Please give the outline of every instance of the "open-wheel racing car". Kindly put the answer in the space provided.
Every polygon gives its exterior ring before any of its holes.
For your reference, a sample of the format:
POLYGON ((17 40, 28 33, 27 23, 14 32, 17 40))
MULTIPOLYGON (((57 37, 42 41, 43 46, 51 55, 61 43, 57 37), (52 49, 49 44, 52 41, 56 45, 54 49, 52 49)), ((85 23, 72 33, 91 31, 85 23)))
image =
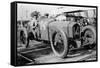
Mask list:
POLYGON ((25 34, 28 34, 25 36, 26 35, 21 35, 25 37, 22 38, 27 38, 24 40, 27 42, 25 43, 24 43, 26 46, 29 41, 26 40, 28 38, 28 36, 30 33, 32 38, 31 39, 37 40, 46 41, 50 42, 51 46, 52 49, 56 56, 57 55, 59 57, 63 58, 67 56, 67 55, 70 50, 71 49, 78 48, 86 46, 92 47, 93 48, 95 46, 96 42, 96 30, 95 26, 91 25, 91 23, 94 23, 96 18, 95 16, 93 22, 90 22, 90 18, 86 17, 84 17, 81 15, 80 14, 81 12, 85 12, 84 13, 88 11, 89 10, 78 10, 76 11, 64 12, 55 16, 56 17, 42 18, 38 19, 39 24, 40 23, 43 22, 42 27, 41 25, 36 27, 37 29, 38 27, 39 32, 35 34, 38 36, 36 38, 35 36, 32 32, 28 32, 26 27, 26 31, 24 29, 23 33, 25 31, 25 34), (59 18, 62 18, 60 21, 59 18))

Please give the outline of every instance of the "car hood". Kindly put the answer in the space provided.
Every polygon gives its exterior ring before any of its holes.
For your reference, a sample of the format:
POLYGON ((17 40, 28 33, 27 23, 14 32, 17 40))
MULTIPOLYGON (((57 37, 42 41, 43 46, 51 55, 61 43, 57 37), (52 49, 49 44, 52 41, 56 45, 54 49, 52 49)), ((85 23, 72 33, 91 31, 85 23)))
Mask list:
POLYGON ((51 27, 55 27, 60 28, 67 27, 69 25, 70 21, 55 21, 53 22, 52 22, 48 25, 51 27))
POLYGON ((42 23, 46 26, 52 28, 53 27, 60 28, 67 27, 71 21, 67 21, 57 20, 49 18, 45 18, 41 20, 40 19, 40 24, 42 20, 44 23, 42 23), (46 22, 46 25, 45 24, 46 22))

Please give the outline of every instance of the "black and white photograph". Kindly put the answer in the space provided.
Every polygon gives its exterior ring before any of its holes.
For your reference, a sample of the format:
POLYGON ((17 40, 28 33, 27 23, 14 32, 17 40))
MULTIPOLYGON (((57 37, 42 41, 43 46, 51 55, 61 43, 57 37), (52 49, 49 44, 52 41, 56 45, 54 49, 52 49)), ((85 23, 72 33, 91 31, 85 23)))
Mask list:
POLYGON ((95 6, 88 6, 70 5, 50 4, 32 3, 17 3, 17 9, 16 14, 18 15, 14 17, 17 17, 16 28, 16 35, 17 35, 16 39, 17 43, 16 48, 16 56, 17 54, 16 61, 16 65, 20 66, 29 65, 35 65, 48 64, 67 63, 80 62, 84 62, 97 61, 97 7, 95 6))

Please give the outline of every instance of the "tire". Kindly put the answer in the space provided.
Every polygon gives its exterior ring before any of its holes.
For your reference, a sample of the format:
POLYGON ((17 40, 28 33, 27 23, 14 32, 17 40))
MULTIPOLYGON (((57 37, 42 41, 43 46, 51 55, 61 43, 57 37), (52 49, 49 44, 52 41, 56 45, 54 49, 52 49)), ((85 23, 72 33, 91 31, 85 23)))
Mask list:
POLYGON ((86 28, 83 33, 84 33, 83 38, 83 45, 85 45, 85 43, 88 47, 89 48, 94 48, 96 44, 96 32, 94 28, 90 26, 88 27, 86 27, 86 28))
POLYGON ((59 32, 54 33, 52 37, 51 44, 52 49, 55 55, 62 58, 66 57, 68 53, 68 45, 66 36, 64 32, 63 31, 59 31, 59 32), (61 49, 61 47, 62 47, 62 48, 61 49))
POLYGON ((26 46, 27 44, 27 33, 25 29, 22 29, 20 32, 20 42, 26 46))

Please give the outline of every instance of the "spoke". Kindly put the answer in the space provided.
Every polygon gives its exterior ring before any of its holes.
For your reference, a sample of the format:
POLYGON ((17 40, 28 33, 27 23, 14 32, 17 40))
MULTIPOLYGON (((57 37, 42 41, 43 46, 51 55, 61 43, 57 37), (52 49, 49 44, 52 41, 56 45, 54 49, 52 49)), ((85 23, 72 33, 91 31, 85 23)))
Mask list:
POLYGON ((83 39, 85 44, 89 43, 90 45, 93 41, 93 37, 94 37, 92 32, 90 31, 86 31, 86 32, 83 39))
POLYGON ((60 34, 57 34, 55 37, 54 47, 55 49, 58 53, 62 53, 63 51, 64 45, 63 47, 63 42, 62 38, 60 34))

